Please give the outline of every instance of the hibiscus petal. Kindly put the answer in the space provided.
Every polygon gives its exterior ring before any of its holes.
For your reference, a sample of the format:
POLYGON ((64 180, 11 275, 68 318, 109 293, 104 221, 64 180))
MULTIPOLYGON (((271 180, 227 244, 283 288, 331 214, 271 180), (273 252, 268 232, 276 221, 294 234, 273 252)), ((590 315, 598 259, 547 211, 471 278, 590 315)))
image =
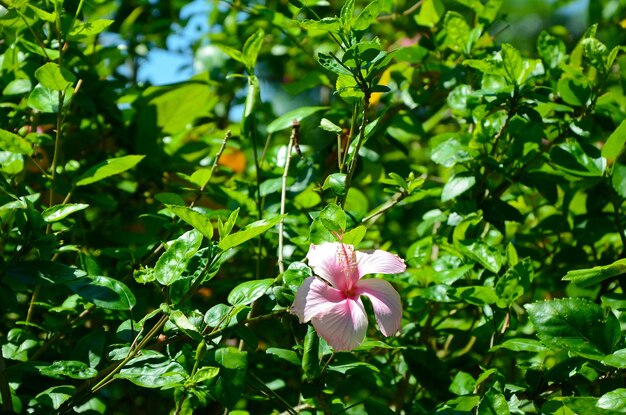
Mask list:
POLYGON ((396 255, 382 250, 370 250, 368 251, 357 251, 356 254, 358 273, 360 277, 369 274, 381 273, 384 274, 395 274, 403 272, 407 269, 403 259, 396 255))
POLYGON ((349 298, 332 305, 327 312, 312 319, 312 323, 318 334, 331 346, 337 351, 348 351, 357 347, 364 339, 368 323, 364 308, 360 299, 354 300, 349 298))
POLYGON ((307 322, 314 317, 327 313, 330 307, 344 299, 344 297, 339 290, 335 289, 316 277, 307 277, 298 290, 292 307, 292 311, 299 319, 301 323, 307 322))
POLYGON ((311 245, 307 256, 309 265, 314 271, 316 275, 320 276, 336 288, 343 291, 347 291, 359 280, 359 275, 357 271, 355 251, 352 245, 337 243, 327 243, 329 242, 318 245, 311 245))
POLYGON ((357 288, 357 292, 368 297, 372 304, 376 320, 382 333, 386 336, 393 335, 399 331, 401 325, 402 311, 402 306, 399 294, 388 281, 380 279, 367 279, 358 281, 357 288))

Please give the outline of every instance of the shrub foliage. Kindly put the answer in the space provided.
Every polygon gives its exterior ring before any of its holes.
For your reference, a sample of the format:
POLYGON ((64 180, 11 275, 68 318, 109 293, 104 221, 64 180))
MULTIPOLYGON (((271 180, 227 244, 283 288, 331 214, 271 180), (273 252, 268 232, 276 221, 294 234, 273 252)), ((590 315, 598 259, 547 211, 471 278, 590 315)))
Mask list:
POLYGON ((625 279, 626 115, 623 1, 589 1, 592 24, 582 35, 554 25, 534 36, 532 51, 499 40, 507 19, 500 12, 503 0, 342 1, 211 2, 210 31, 194 44, 196 73, 184 82, 155 86, 140 80, 148 58, 187 23, 180 13, 185 1, 4 0, 0 2, 0 316, 0 400, 3 411, 19 413, 131 413, 516 414, 624 413, 626 353, 621 313, 626 307, 625 279), (402 294, 402 332, 386 339, 371 324, 366 341, 353 351, 337 353, 289 311, 297 289, 312 272, 304 260, 310 245, 340 240, 363 250, 382 249, 399 254, 408 266, 405 273, 383 276, 402 294))

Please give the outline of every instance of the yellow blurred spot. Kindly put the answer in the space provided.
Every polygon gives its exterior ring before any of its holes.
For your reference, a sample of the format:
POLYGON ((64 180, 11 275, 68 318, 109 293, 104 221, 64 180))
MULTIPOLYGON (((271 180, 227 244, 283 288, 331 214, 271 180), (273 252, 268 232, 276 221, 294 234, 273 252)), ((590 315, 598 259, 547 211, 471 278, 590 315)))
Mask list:
POLYGON ((624 20, 621 20, 619 24, 620 24, 620 26, 624 29, 626 29, 626 19, 622 19, 624 20))
POLYGON ((221 156, 218 161, 218 165, 226 167, 230 169, 236 173, 240 173, 244 171, 246 166, 246 159, 245 155, 242 151, 235 149, 227 149, 221 156))
MULTIPOLYGON (((391 78, 391 72, 389 68, 387 68, 383 73, 378 83, 379 85, 383 85, 387 86, 391 78)), ((378 104, 383 93, 379 92, 376 92, 371 94, 370 101, 370 106, 375 106, 378 104)))

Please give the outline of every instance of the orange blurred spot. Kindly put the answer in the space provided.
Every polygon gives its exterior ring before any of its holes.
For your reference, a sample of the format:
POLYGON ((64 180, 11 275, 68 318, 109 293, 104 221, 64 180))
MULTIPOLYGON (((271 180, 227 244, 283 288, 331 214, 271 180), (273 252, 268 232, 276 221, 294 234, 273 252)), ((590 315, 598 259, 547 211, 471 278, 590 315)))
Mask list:
POLYGON ((218 161, 218 165, 222 166, 227 167, 236 173, 240 173, 244 171, 246 166, 246 159, 245 155, 242 151, 234 149, 227 149, 220 157, 218 161))
MULTIPOLYGON (((387 68, 382 74, 378 84, 387 86, 391 78, 391 72, 389 68, 387 68)), ((373 107, 377 105, 378 104, 383 93, 379 92, 375 93, 372 93, 370 99, 370 106, 373 107)))

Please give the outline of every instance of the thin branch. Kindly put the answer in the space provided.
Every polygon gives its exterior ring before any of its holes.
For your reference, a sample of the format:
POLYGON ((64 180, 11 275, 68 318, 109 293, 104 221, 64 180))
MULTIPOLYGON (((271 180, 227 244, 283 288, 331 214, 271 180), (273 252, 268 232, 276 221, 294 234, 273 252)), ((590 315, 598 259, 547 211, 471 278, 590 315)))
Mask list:
MULTIPOLYGON (((292 149, 295 142, 297 142, 299 137, 299 129, 300 125, 299 121, 295 120, 292 123, 292 130, 287 149, 285 165, 282 177, 281 195, 280 204, 280 215, 285 215, 286 195, 287 181, 292 149)), ((284 274, 284 258, 283 254, 284 232, 284 218, 282 218, 279 223, 278 246, 278 265, 280 274, 284 274)))
POLYGON ((0 394, 3 403, 2 407, 2 411, 13 412, 13 405, 9 381, 6 370, 5 362, 1 352, 0 355, 0 394))
POLYGON ((355 148, 354 153, 351 160, 346 177, 345 188, 345 194, 341 197, 340 206, 343 207, 347 198, 348 193, 351 186, 352 179, 356 169, 358 154, 362 145, 365 140, 365 131, 367 124, 367 115, 369 110, 370 94, 369 90, 365 89, 364 91, 364 95, 361 124, 359 134, 355 148))

